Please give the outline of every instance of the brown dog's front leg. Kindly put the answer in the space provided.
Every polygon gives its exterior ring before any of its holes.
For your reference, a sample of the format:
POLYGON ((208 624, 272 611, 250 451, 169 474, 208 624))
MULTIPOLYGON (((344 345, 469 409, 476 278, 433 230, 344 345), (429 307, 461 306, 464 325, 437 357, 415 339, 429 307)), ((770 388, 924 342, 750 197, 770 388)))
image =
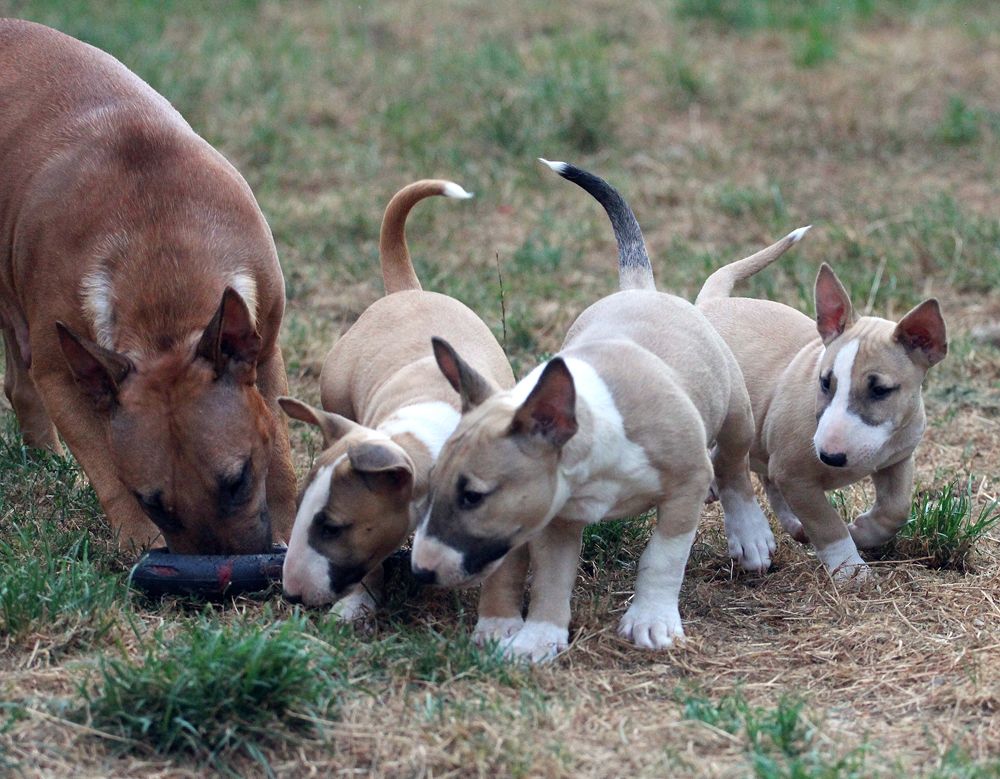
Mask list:
POLYGON ((876 547, 892 539, 909 518, 912 500, 914 466, 912 456, 896 464, 875 472, 872 476, 876 494, 875 501, 870 509, 856 518, 848 527, 852 537, 858 548, 865 549, 876 547))
POLYGON ((568 646, 568 630, 570 618, 570 601, 579 563, 584 523, 556 518, 551 521, 536 540, 531 542, 531 563, 533 574, 530 605, 527 619, 521 630, 504 643, 505 652, 511 656, 522 657, 534 663, 550 659, 568 646))
POLYGON ((480 645, 492 640, 501 640, 512 636, 520 630, 524 624, 522 613, 522 605, 530 556, 528 545, 523 545, 509 552, 498 569, 491 574, 482 585, 479 602, 477 623, 473 633, 473 640, 480 645))
POLYGON ((296 478, 291 459, 287 420, 277 404, 276 398, 288 392, 287 379, 280 347, 275 346, 275 350, 270 358, 258 364, 257 373, 257 386, 275 419, 275 430, 266 484, 267 502, 274 542, 288 542, 295 517, 296 478))

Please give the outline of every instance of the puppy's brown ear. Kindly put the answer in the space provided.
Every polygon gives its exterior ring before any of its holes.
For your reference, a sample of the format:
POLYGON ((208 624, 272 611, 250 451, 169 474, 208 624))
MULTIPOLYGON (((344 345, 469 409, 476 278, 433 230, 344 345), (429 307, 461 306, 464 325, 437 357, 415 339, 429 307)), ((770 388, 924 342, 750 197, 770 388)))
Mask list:
POLYGON ((947 342, 946 326, 937 300, 932 298, 922 302, 904 316, 897 325, 892 338, 899 343, 909 352, 912 359, 927 368, 941 361, 946 356, 948 347, 947 342))
POLYGON ((55 322, 61 349, 77 385, 100 412, 108 412, 116 406, 120 386, 135 367, 129 358, 116 352, 104 348, 72 331, 62 322, 55 322))
POLYGON ((396 446, 387 445, 376 441, 363 441, 351 445, 348 449, 348 458, 353 468, 362 478, 368 489, 374 492, 394 494, 407 501, 411 498, 413 483, 413 465, 405 453, 396 446))
POLYGON ((854 320, 853 308, 847 292, 829 265, 822 263, 815 284, 815 297, 817 329, 824 343, 827 344, 843 333, 854 320))
POLYGON ((277 397, 277 402, 287 416, 292 418, 320 428, 324 441, 324 449, 329 447, 357 426, 355 423, 339 415, 321 410, 295 399, 285 396, 277 397))
POLYGON ((510 434, 539 436, 557 447, 562 447, 577 431, 578 425, 575 413, 576 394, 574 380, 564 361, 557 357, 547 364, 534 388, 516 412, 510 428, 510 434))
POLYGON ((448 342, 438 337, 432 337, 432 346, 435 358, 440 369, 455 391, 459 393, 462 401, 462 413, 466 413, 472 408, 476 407, 494 393, 494 389, 486 379, 462 359, 448 342))
POLYGON ((253 383, 256 377, 255 370, 262 340, 255 328, 252 316, 242 296, 234 288, 226 287, 218 309, 206 328, 196 350, 196 356, 207 360, 213 367, 217 379, 228 372, 243 383, 253 383))

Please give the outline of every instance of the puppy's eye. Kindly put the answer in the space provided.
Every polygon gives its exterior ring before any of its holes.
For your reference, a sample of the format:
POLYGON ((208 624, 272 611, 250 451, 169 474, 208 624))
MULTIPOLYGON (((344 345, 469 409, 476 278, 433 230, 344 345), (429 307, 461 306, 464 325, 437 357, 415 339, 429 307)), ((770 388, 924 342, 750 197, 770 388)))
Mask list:
POLYGON ((326 513, 321 511, 314 515, 314 525, 317 536, 324 541, 332 541, 340 537, 351 525, 340 525, 332 524, 328 519, 326 513))
POLYGON ((880 400, 884 399, 899 389, 899 385, 893 386, 886 386, 878 384, 874 376, 869 379, 869 393, 872 400, 880 400))
POLYGON ((235 475, 221 476, 218 481, 220 501, 225 509, 233 509, 245 504, 251 496, 252 478, 252 465, 251 460, 248 456, 244 462, 240 471, 235 475))
POLYGON ((487 493, 466 489, 459 492, 458 501, 459 508, 466 510, 474 509, 482 503, 487 493))
POLYGON ((821 391, 825 394, 829 394, 831 388, 832 378, 832 372, 828 372, 823 375, 822 374, 819 380, 820 386, 821 391))

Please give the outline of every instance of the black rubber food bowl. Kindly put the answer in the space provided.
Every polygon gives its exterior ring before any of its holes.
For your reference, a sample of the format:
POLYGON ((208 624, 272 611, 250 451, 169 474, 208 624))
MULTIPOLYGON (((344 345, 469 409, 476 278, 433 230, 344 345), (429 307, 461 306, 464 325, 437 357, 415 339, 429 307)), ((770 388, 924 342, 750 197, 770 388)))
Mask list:
POLYGON ((130 584, 153 598, 166 595, 191 596, 214 600, 265 590, 274 583, 281 581, 285 550, 284 546, 275 546, 270 553, 247 555, 191 555, 170 553, 165 547, 151 550, 144 555, 133 568, 130 577, 130 584))

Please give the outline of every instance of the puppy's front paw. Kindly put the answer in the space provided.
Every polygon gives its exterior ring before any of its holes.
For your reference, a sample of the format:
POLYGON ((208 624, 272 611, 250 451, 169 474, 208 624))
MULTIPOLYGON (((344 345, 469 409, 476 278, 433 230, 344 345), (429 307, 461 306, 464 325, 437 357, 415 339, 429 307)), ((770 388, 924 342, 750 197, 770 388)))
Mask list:
POLYGON ((872 572, 870 567, 863 561, 858 558, 858 562, 846 562, 835 569, 832 574, 833 579, 837 584, 851 589, 855 589, 872 578, 872 572))
POLYGON ((472 635, 475 645, 482 646, 492 641, 500 641, 515 635, 525 624, 523 618, 519 617, 480 617, 477 622, 472 635))
POLYGON ((331 610, 331 614, 343 622, 363 623, 369 620, 374 616, 376 609, 375 600, 367 590, 362 588, 350 592, 334 604, 331 610))
POLYGON ((645 604, 634 602, 621 619, 618 632, 623 637, 632 641, 637 647, 654 650, 661 650, 672 646, 676 640, 684 640, 684 634, 677 606, 645 604))
POLYGON ((860 584, 869 578, 871 573, 870 569, 860 556, 852 538, 848 536, 821 549, 817 548, 817 554, 837 584, 855 586, 860 584))
POLYGON ((553 658, 568 647, 568 630, 552 623, 546 622, 533 622, 529 620, 524 625, 517 633, 501 642, 501 647, 506 657, 524 659, 534 663, 544 662, 553 658))
POLYGON ((739 528, 734 527, 727 532, 729 554, 745 571, 762 573, 767 571, 771 564, 771 555, 776 549, 775 539, 762 514, 761 522, 739 528))

